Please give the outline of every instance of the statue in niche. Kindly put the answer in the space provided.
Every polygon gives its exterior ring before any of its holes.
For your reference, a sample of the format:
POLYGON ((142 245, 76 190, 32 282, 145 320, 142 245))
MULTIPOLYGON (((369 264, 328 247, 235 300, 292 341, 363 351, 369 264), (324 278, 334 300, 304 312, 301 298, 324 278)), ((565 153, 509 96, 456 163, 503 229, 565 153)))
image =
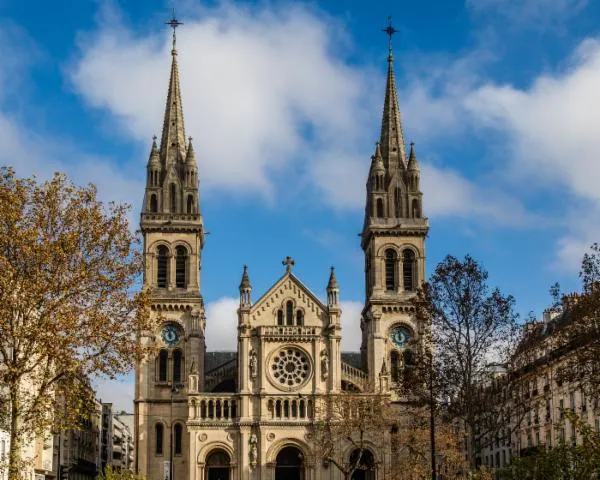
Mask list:
POLYGON ((328 376, 329 360, 328 354, 326 350, 322 350, 321 353, 321 375, 323 380, 327 380, 328 376))
POLYGON ((258 459, 258 446, 257 448, 258 440, 256 434, 252 433, 249 438, 249 455, 250 465, 254 467, 257 463, 258 459))
POLYGON ((257 377, 257 370, 258 364, 256 352, 252 349, 250 350, 249 359, 249 367, 250 375, 253 379, 257 377))
POLYGON ((197 360, 196 356, 192 356, 192 358, 190 368, 190 374, 198 374, 197 360))

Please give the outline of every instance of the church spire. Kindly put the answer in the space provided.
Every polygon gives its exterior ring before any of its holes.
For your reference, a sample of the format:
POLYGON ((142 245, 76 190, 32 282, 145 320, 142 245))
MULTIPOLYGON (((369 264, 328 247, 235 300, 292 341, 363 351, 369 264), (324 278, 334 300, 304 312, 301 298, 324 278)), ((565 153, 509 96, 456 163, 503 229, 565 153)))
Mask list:
POLYGON ((388 26, 383 30, 389 37, 388 68, 386 89, 381 129, 381 137, 380 141, 384 163, 391 173, 393 169, 400 167, 402 170, 406 165, 406 158, 404 140, 400 115, 396 86, 393 62, 392 37, 398 31, 392 26, 391 17, 388 17, 388 26))
POLYGON ((176 38, 176 28, 182 24, 173 16, 172 20, 166 23, 173 29, 172 51, 171 51, 172 59, 170 77, 162 133, 160 150, 163 161, 167 164, 176 163, 185 157, 185 151, 186 141, 179 76, 177 59, 176 38))

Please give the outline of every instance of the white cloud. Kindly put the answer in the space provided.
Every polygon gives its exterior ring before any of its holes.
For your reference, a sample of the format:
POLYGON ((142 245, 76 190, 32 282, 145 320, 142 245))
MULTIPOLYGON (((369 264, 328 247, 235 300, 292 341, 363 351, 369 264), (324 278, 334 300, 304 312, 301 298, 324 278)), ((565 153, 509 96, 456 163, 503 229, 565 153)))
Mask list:
POLYGON ((580 12, 589 2, 589 0, 467 0, 466 4, 478 13, 490 13, 503 15, 513 22, 520 24, 527 22, 530 23, 545 24, 556 21, 564 21, 566 18, 571 17, 580 12))
POLYGON ((600 190, 597 185, 600 174, 600 137, 597 130, 600 120, 600 41, 590 39, 583 42, 575 52, 567 68, 559 72, 541 75, 525 90, 509 85, 486 84, 473 91, 464 104, 472 116, 483 126, 504 134, 507 138, 507 151, 512 170, 523 178, 535 179, 553 185, 563 193, 566 206, 573 203, 572 195, 587 206, 573 213, 577 221, 564 222, 566 232, 559 242, 559 260, 565 268, 572 271, 577 269, 583 252, 600 232, 596 226, 598 216, 590 216, 600 211, 600 190))
MULTIPOLYGON (((320 159, 312 152, 319 151, 322 158, 333 158, 342 165, 361 146, 368 144, 364 137, 368 132, 370 91, 364 70, 350 66, 335 51, 335 41, 343 41, 332 26, 331 19, 321 18, 301 7, 249 9, 229 5, 206 12, 199 21, 188 17, 178 37, 179 60, 187 133, 194 135, 203 186, 237 192, 253 192, 270 199, 276 190, 271 175, 301 158, 308 163, 299 171, 319 181, 322 171, 313 165, 320 159)), ((101 18, 98 30, 81 41, 81 56, 72 65, 71 80, 76 89, 90 105, 105 109, 119 119, 119 125, 135 138, 148 142, 151 135, 161 128, 170 59, 170 38, 168 32, 151 33, 146 36, 135 36, 114 19, 114 12, 110 12, 110 21, 101 18)), ((329 182, 319 184, 333 205, 347 204, 346 191, 329 182)), ((341 179, 355 184, 356 176, 351 174, 349 180, 341 179)))
POLYGON ((237 312, 239 305, 239 298, 227 297, 222 298, 208 303, 206 307, 206 330, 205 334, 207 351, 237 351, 237 327, 238 323, 237 312))
POLYGON ((361 318, 361 314, 364 304, 358 301, 349 300, 341 302, 342 314, 341 318, 342 330, 342 351, 347 352, 359 352, 362 338, 362 331, 360 327, 361 318))

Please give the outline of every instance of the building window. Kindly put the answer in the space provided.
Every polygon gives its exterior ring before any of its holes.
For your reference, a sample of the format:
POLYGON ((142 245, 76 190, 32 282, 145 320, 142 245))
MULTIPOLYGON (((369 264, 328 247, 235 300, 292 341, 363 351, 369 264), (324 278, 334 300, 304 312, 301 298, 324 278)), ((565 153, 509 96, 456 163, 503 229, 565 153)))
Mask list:
POLYGON ((421 214, 420 213, 419 202, 417 199, 413 199, 412 204, 412 214, 413 218, 420 218, 421 214))
POLYGON ((415 288, 415 255, 413 251, 409 249, 405 249, 403 253, 403 271, 404 291, 413 291, 415 288))
POLYGON ((396 288, 396 270, 397 256, 396 252, 392 249, 385 250, 385 285, 387 291, 394 291, 396 288))
POLYGON ((182 351, 178 349, 173 352, 173 383, 181 383, 182 361, 182 351))
POLYGON ((280 308, 277 313, 277 324, 281 326, 284 325, 283 316, 283 312, 280 308))
POLYGON ((176 213, 177 211, 177 193, 175 184, 171 184, 170 187, 170 209, 171 213, 176 213))
POLYGON ((187 198, 187 213, 189 214, 194 213, 193 210, 193 206, 194 202, 193 195, 189 194, 187 198))
POLYGON ((164 428, 162 424, 159 423, 155 425, 155 438, 156 436, 155 453, 157 455, 163 455, 164 432, 164 428))
POLYGON ((293 305, 292 301, 288 301, 286 304, 286 325, 292 325, 294 324, 293 313, 293 305))
POLYGON ((164 246, 159 246, 158 249, 157 274, 157 288, 166 288, 168 280, 168 249, 164 246))
POLYGON ((150 201, 150 209, 151 213, 156 213, 157 211, 157 198, 156 194, 151 194, 150 201))
POLYGON ((302 311, 301 310, 297 310, 296 315, 296 325, 301 326, 303 325, 304 316, 302 311))
POLYGON ((182 246, 178 246, 176 249, 176 272, 175 276, 177 288, 186 288, 187 284, 186 278, 187 276, 187 263, 188 261, 186 248, 182 246))
POLYGON ((158 382, 167 382, 167 370, 168 358, 168 354, 166 350, 160 350, 158 358, 158 382))
POLYGON ((384 207, 383 200, 379 198, 376 202, 376 216, 379 218, 383 218, 384 216, 384 207))
POLYGON ((174 443, 174 454, 177 455, 181 455, 182 453, 182 436, 183 432, 182 425, 178 423, 174 425, 174 434, 175 438, 174 443))
POLYGON ((402 194, 401 189, 397 187, 395 190, 395 203, 396 217, 399 218, 403 217, 402 208, 402 194))

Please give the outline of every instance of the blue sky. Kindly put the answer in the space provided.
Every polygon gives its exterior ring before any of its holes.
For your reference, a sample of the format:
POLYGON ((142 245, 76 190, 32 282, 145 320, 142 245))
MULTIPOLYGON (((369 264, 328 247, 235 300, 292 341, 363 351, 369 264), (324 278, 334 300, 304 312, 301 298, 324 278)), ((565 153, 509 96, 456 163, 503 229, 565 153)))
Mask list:
POLYGON ((208 309, 208 349, 231 348, 235 345, 235 304, 242 265, 248 263, 256 299, 284 272, 280 261, 288 254, 296 259, 295 273, 318 295, 323 296, 330 265, 335 265, 344 304, 345 348, 356 349, 359 336, 359 312, 363 297, 363 261, 358 235, 363 221, 364 182, 379 128, 385 82, 387 39, 381 31, 389 14, 399 32, 394 38, 397 79, 406 138, 415 143, 423 169, 424 211, 431 221, 427 246, 428 272, 448 253, 459 257, 469 252, 489 270, 491 284, 516 297, 518 310, 524 317, 532 309, 538 316, 549 302, 548 287, 558 280, 565 291, 577 288, 579 260, 588 245, 600 239, 600 133, 600 2, 589 0, 423 0, 416 2, 317 1, 313 2, 83 1, 27 2, 0 0, 0 163, 14 166, 19 174, 46 178, 55 170, 66 171, 77 183, 97 183, 102 199, 132 202, 132 223, 137 224, 152 134, 160 135, 170 59, 170 33, 165 24, 173 4, 185 25, 177 32, 186 132, 193 137, 199 163, 202 210, 208 232, 203 261, 202 290, 208 309))

